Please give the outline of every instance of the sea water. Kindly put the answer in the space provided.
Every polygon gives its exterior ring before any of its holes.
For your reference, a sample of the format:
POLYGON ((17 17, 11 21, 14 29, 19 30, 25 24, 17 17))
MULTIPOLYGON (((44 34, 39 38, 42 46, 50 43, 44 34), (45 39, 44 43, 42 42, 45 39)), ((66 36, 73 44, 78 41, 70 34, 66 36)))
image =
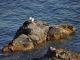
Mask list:
POLYGON ((40 57, 44 55, 47 51, 47 49, 51 46, 59 48, 63 48, 68 50, 72 50, 73 52, 80 53, 80 0, 0 0, 0 60, 28 60, 30 58, 36 57, 40 57), (76 33, 68 38, 69 39, 64 39, 58 42, 47 42, 40 45, 36 47, 34 47, 36 48, 32 50, 27 52, 20 52, 8 53, 4 53, 2 52, 2 48, 7 45, 11 40, 12 42, 13 37, 14 37, 16 32, 23 23, 27 20, 28 20, 28 19, 30 16, 34 18, 36 19, 34 20, 41 20, 53 25, 58 25, 69 24, 76 27, 77 29, 76 33))

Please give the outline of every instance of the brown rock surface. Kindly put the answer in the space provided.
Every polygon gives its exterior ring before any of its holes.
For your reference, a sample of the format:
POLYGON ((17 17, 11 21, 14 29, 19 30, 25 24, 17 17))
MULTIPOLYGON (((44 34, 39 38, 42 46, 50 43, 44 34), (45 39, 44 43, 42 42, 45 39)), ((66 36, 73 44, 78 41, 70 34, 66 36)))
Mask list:
POLYGON ((38 45, 46 41, 47 40, 57 40, 68 37, 69 35, 76 31, 76 28, 72 26, 68 25, 64 25, 60 26, 56 25, 58 26, 53 25, 53 26, 48 24, 44 22, 39 20, 36 20, 32 22, 30 21, 23 22, 25 23, 20 27, 16 33, 16 34, 13 40, 6 46, 2 49, 4 52, 8 52, 12 51, 10 52, 14 51, 12 52, 17 51, 24 51, 32 49, 36 46, 34 45, 38 45))
POLYGON ((72 26, 68 25, 64 25, 60 26, 56 25, 58 26, 50 26, 49 29, 47 36, 47 39, 50 40, 56 40, 64 38, 67 38, 68 36, 76 31, 76 28, 72 26))
POLYGON ((18 51, 23 50, 21 51, 33 49, 35 44, 36 45, 37 45, 41 43, 46 41, 47 34, 48 28, 49 30, 49 25, 47 23, 40 21, 36 20, 32 22, 30 21, 28 21, 24 22, 23 26, 20 27, 16 33, 15 37, 14 38, 8 45, 9 46, 4 47, 3 50, 3 51, 7 52, 10 51, 8 52, 13 51, 18 51))

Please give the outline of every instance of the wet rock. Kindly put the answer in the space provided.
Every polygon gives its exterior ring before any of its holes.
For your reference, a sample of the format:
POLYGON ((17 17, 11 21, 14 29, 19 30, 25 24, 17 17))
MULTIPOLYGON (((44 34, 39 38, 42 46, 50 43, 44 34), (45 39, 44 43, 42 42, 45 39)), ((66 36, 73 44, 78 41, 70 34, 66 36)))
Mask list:
POLYGON ((47 23, 40 21, 34 20, 36 21, 30 22, 32 21, 28 21, 24 22, 23 26, 20 27, 16 33, 15 37, 14 38, 8 45, 9 46, 4 47, 3 50, 4 51, 16 51, 20 50, 24 51, 25 50, 29 50, 34 48, 34 46, 46 41, 47 34, 48 28, 49 30, 49 25, 47 23))
POLYGON ((18 45, 14 46, 10 45, 4 47, 3 50, 5 52, 13 52, 22 51, 26 51, 30 50, 34 48, 34 45, 30 43, 31 44, 27 46, 25 45, 18 45))
POLYGON ((72 26, 68 25, 64 25, 60 26, 56 25, 58 26, 50 26, 49 29, 47 36, 47 40, 56 40, 66 38, 71 34, 75 32, 76 30, 76 28, 72 26))
POLYGON ((8 52, 12 51, 10 52, 16 51, 20 51, 20 50, 24 51, 29 50, 34 48, 34 45, 30 38, 26 35, 25 34, 21 34, 20 36, 11 42, 10 42, 8 46, 4 47, 3 50, 5 52, 7 52, 10 51, 8 52))
POLYGON ((53 25, 53 26, 48 24, 45 22, 38 20, 33 21, 27 20, 29 21, 24 22, 22 26, 20 27, 16 33, 16 34, 13 40, 6 46, 2 49, 2 50, 6 52, 10 51, 8 52, 12 51, 10 52, 14 51, 12 52, 17 51, 21 51, 19 50, 23 51, 26 51, 34 48, 35 46, 40 44, 48 40, 57 40, 68 37, 69 35, 76 31, 76 28, 72 26, 68 25, 64 25, 60 26, 56 25, 58 26, 53 25))
POLYGON ((42 57, 40 58, 33 58, 30 60, 80 60, 80 55, 69 50, 65 50, 61 48, 56 48, 58 49, 51 47, 50 47, 46 54, 42 57))

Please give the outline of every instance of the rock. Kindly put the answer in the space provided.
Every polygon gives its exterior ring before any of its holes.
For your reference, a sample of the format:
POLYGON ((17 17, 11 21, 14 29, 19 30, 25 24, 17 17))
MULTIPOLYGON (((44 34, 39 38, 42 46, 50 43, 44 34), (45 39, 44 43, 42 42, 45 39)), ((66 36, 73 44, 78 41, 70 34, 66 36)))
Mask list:
POLYGON ((30 43, 31 44, 27 46, 25 45, 18 45, 14 46, 10 45, 4 47, 3 50, 5 52, 13 52, 22 51, 26 51, 30 50, 34 48, 34 45, 30 43))
POLYGON ((61 48, 56 48, 58 49, 51 47, 50 47, 46 54, 42 57, 40 58, 33 58, 30 60, 80 60, 80 55, 69 50, 65 50, 61 48))
POLYGON ((4 47, 3 50, 5 52, 12 51, 10 52, 15 51, 20 51, 20 50, 24 51, 29 50, 34 48, 34 45, 32 41, 30 40, 32 39, 28 39, 30 38, 26 35, 25 34, 21 34, 20 36, 11 42, 10 42, 8 46, 4 47))
POLYGON ((49 30, 49 25, 47 23, 40 21, 35 20, 35 21, 32 22, 28 21, 24 22, 23 26, 20 27, 16 33, 15 37, 14 38, 8 45, 9 46, 4 47, 3 50, 4 51, 16 51, 20 50, 24 51, 25 50, 29 50, 34 48, 34 46, 46 41, 47 34, 48 28, 49 30), (19 49, 16 49, 17 48, 19 49))
POLYGON ((60 26, 56 25, 58 26, 50 26, 49 29, 47 36, 47 40, 56 40, 64 38, 67 38, 68 36, 76 31, 76 28, 72 26, 68 25, 64 25, 60 26))
POLYGON ((39 20, 29 21, 31 20, 24 22, 22 26, 20 27, 16 33, 16 34, 13 40, 6 46, 1 50, 5 52, 9 52, 12 51, 10 52, 14 51, 12 52, 17 51, 21 51, 19 50, 24 51, 26 51, 34 48, 35 46, 40 44, 48 40, 57 40, 68 37, 69 35, 76 31, 76 28, 72 26, 68 25, 64 25, 60 26, 56 25, 58 26, 53 25, 53 26, 48 24, 45 22, 39 20))

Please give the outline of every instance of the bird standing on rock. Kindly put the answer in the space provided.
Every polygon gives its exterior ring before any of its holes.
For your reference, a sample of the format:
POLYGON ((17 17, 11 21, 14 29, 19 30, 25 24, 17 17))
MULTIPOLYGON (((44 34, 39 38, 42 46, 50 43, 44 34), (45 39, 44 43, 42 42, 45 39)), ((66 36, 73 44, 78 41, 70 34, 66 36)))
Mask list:
POLYGON ((32 23, 34 20, 34 18, 30 17, 29 18, 29 19, 32 23))

